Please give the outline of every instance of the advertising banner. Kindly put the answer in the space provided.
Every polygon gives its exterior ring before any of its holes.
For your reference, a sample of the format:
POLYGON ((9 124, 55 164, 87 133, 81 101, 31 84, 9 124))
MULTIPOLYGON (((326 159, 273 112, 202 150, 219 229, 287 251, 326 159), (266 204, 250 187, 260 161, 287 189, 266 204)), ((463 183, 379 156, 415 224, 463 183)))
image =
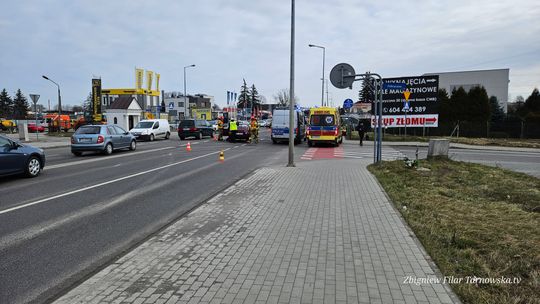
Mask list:
POLYGON ((143 83, 144 73, 144 69, 140 69, 136 68, 135 70, 136 82, 136 89, 142 89, 143 83))
POLYGON ((146 71, 147 83, 147 88, 146 88, 149 92, 151 89, 153 78, 153 72, 148 70, 146 71))
POLYGON ((101 121, 101 79, 92 79, 92 113, 95 121, 101 121))
POLYGON ((382 94, 383 104, 383 117, 388 122, 382 126, 391 127, 404 127, 405 123, 409 127, 438 127, 438 97, 439 75, 432 75, 430 76, 415 76, 383 79, 383 90, 382 94))
POLYGON ((160 91, 159 90, 160 74, 158 73, 154 74, 156 75, 156 91, 160 91))

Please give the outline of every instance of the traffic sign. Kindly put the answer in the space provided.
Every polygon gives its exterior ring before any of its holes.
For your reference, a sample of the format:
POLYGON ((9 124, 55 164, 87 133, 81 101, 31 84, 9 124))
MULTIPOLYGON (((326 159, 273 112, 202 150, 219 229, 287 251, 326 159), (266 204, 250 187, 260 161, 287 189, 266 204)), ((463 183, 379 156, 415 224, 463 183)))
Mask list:
POLYGON ((330 73, 330 80, 333 86, 341 89, 348 88, 352 89, 352 85, 354 81, 355 77, 355 72, 354 68, 350 65, 346 63, 340 63, 333 67, 330 73))
POLYGON ((406 88, 406 84, 404 83, 390 83, 384 82, 383 85, 383 90, 405 90, 406 88))
POLYGON ((172 110, 174 107, 174 102, 170 102, 169 105, 169 110, 172 110))
POLYGON ((408 101, 411 93, 410 92, 407 88, 403 93, 404 97, 405 97, 406 101, 408 101))
POLYGON ((404 102, 403 110, 408 111, 410 109, 409 102, 407 101, 404 102))
POLYGON ((343 104, 343 108, 345 109, 349 109, 352 108, 353 104, 353 100, 351 99, 346 99, 343 104))
POLYGON ((29 95, 31 98, 34 104, 36 104, 38 101, 40 97, 40 95, 34 94, 29 94, 29 95))

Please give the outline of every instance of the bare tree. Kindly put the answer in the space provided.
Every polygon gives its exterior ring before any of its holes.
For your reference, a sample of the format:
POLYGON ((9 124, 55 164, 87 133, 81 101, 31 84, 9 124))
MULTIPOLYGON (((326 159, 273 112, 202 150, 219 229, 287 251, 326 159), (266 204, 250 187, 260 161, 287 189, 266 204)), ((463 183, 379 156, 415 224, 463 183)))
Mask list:
MULTIPOLYGON (((273 96, 274 100, 281 106, 288 106, 289 104, 290 99, 289 96, 289 90, 287 89, 281 89, 273 96)), ((296 96, 295 95, 294 101, 296 102, 298 101, 298 97, 296 96)))

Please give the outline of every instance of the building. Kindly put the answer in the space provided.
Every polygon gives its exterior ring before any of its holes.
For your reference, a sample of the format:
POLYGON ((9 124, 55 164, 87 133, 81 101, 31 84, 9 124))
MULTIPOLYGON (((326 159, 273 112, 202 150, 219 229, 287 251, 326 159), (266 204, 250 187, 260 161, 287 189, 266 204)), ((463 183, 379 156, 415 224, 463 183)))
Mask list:
POLYGON ((117 125, 123 128, 128 131, 134 127, 141 119, 141 116, 143 112, 140 106, 135 97, 127 95, 122 95, 114 100, 114 102, 108 106, 106 113, 107 117, 107 124, 111 124, 117 125))
POLYGON ((201 94, 197 94, 193 96, 189 96, 189 109, 187 110, 191 112, 190 117, 203 120, 212 120, 212 108, 214 101, 214 97, 209 95, 201 94))
POLYGON ((453 90, 462 87, 468 92, 472 87, 483 86, 486 90, 489 97, 495 96, 504 112, 507 112, 508 93, 509 81, 509 69, 495 69, 491 70, 461 71, 455 72, 427 73, 423 75, 439 75, 439 88, 445 88, 450 95, 453 90))
POLYGON ((164 102, 166 107, 166 111, 169 115, 170 121, 173 122, 178 120, 182 120, 187 117, 186 112, 186 102, 187 98, 181 93, 175 92, 162 92, 164 102))
POLYGON ((106 110, 117 100, 121 97, 126 96, 133 97, 137 102, 143 111, 147 112, 152 113, 156 112, 156 107, 160 105, 160 92, 156 90, 136 89, 101 89, 102 97, 102 108, 106 110))

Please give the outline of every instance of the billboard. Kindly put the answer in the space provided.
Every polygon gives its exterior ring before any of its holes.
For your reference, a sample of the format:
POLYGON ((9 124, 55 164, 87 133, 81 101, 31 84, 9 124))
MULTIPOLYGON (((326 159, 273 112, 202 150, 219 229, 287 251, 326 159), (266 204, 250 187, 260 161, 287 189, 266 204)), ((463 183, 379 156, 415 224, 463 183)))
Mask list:
POLYGON ((425 127, 438 127, 438 99, 439 75, 432 75, 430 76, 415 76, 383 79, 382 106, 383 122, 383 126, 388 127, 425 127))
POLYGON ((101 121, 101 90, 101 79, 92 79, 92 111, 93 117, 95 121, 101 121))

